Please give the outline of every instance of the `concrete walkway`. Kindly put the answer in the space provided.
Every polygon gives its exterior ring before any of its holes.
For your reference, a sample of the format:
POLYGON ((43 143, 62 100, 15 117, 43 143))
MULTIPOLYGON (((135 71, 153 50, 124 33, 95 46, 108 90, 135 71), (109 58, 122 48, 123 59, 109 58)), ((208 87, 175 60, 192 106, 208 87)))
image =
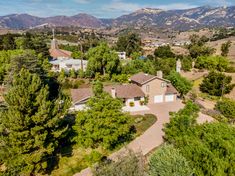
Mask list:
POLYGON ((135 106, 133 107, 125 106, 121 109, 125 112, 129 112, 131 113, 134 112, 147 111, 150 109, 146 106, 145 105, 141 106, 135 106))
MULTIPOLYGON (((150 110, 132 113, 130 114, 145 114, 147 113, 156 115, 158 119, 154 125, 153 125, 146 131, 142 135, 138 137, 130 143, 125 147, 109 156, 110 159, 115 160, 120 154, 126 152, 128 148, 129 149, 133 150, 135 152, 140 152, 144 155, 148 154, 150 152, 157 147, 163 143, 163 139, 164 133, 162 130, 164 128, 164 124, 169 122, 170 121, 170 117, 169 112, 175 112, 184 107, 184 104, 181 103, 181 101, 177 101, 177 102, 148 105, 150 110)), ((202 123, 207 121, 211 121, 212 118, 208 116, 204 115, 200 113, 199 116, 199 122, 202 123)), ((90 168, 88 168, 79 173, 74 175, 75 176, 90 176, 91 172, 90 168)))

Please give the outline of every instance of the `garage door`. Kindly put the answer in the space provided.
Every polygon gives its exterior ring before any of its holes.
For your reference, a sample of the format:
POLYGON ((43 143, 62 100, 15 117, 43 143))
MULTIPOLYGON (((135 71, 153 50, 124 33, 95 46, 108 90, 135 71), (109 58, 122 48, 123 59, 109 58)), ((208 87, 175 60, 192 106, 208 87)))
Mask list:
POLYGON ((163 95, 156 95, 158 96, 154 96, 154 103, 162 103, 163 101, 163 95))
POLYGON ((174 95, 173 94, 171 95, 165 95, 165 101, 168 102, 173 102, 174 100, 174 95))

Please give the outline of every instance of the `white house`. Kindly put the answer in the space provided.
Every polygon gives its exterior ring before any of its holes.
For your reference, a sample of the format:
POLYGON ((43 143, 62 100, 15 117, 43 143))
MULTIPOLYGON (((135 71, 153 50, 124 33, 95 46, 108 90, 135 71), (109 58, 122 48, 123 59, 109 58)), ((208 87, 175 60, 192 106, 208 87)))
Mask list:
MULTIPOLYGON (((140 87, 134 84, 128 84, 124 85, 121 85, 105 86, 103 90, 110 94, 113 98, 118 98, 122 100, 125 107, 132 107, 130 106, 137 107, 142 107, 143 104, 142 104, 145 99, 145 95, 143 91, 142 91, 140 87)), ((85 105, 89 98, 93 96, 92 88, 80 88, 78 89, 71 89, 71 95, 73 104, 70 110, 76 110, 74 111, 82 110, 87 106, 85 105)))
POLYGON ((51 58, 52 59, 48 62, 51 64, 52 64, 52 71, 59 72, 62 70, 64 70, 67 72, 68 72, 73 69, 76 71, 77 71, 80 69, 84 70, 85 72, 87 65, 87 61, 85 60, 77 59, 73 59, 71 56, 72 52, 60 49, 59 48, 57 40, 54 37, 54 30, 53 32, 53 39, 51 43, 51 47, 49 51, 51 58))
POLYGON ((76 71, 80 70, 81 69, 86 70, 88 61, 86 60, 74 59, 70 58, 72 59, 57 59, 49 61, 52 66, 52 71, 59 72, 62 70, 65 70, 67 72, 73 69, 76 71))
POLYGON ((116 52, 118 55, 119 59, 124 60, 126 59, 126 52, 116 52))

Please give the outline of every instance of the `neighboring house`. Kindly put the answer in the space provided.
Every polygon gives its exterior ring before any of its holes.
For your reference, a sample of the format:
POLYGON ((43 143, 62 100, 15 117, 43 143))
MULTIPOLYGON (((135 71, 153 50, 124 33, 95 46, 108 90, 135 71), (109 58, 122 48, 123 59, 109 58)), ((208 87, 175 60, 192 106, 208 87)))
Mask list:
POLYGON ((73 69, 76 71, 77 71, 80 69, 86 70, 87 65, 87 61, 86 60, 74 59, 71 56, 72 52, 60 49, 59 49, 57 40, 53 38, 52 42, 51 43, 51 47, 49 51, 50 55, 52 59, 48 62, 51 64, 52 64, 52 71, 58 72, 62 70, 64 70, 67 72, 68 72, 73 69))
POLYGON ((118 55, 119 59, 124 60, 126 59, 126 52, 116 52, 118 55))
POLYGON ((72 52, 60 49, 59 49, 57 40, 55 39, 54 38, 51 42, 51 48, 49 49, 49 53, 50 55, 53 60, 60 59, 70 59, 71 57, 72 52))
MULTIPOLYGON (((118 98, 122 100, 125 107, 129 107, 134 104, 134 105, 137 110, 139 105, 140 107, 143 100, 144 102, 147 97, 149 105, 150 104, 166 102, 172 102, 177 100, 177 96, 178 92, 176 90, 168 80, 162 78, 162 73, 163 72, 159 71, 157 76, 141 73, 134 75, 130 78, 130 84, 121 85, 105 86, 103 90, 107 92, 114 98, 118 98)), ((93 96, 92 88, 83 88, 79 89, 71 89, 71 93, 73 105, 70 110, 82 110, 86 107, 85 105, 89 98, 93 96)))
POLYGON ((88 62, 89 61, 85 60, 82 61, 78 59, 58 59, 54 60, 51 60, 50 62, 52 65, 52 71, 59 72, 62 70, 65 70, 67 72, 70 70, 75 69, 73 70, 77 71, 81 69, 86 70, 88 62), (83 64, 83 69, 82 67, 83 64))
MULTIPOLYGON (((113 98, 118 98, 122 100, 125 107, 126 106, 130 106, 131 101, 134 105, 136 107, 141 106, 141 101, 144 101, 145 99, 145 95, 143 91, 142 91, 140 87, 134 84, 125 84, 127 85, 123 85, 105 86, 103 90, 110 94, 113 98)), ((92 88, 82 88, 78 89, 71 89, 71 94, 73 105, 70 109, 73 110, 77 111, 78 110, 82 110, 86 107, 85 105, 89 98, 93 96, 92 88)))
POLYGON ((148 103, 150 104, 166 102, 171 102, 176 101, 178 92, 177 91, 170 82, 171 81, 162 78, 162 73, 160 70, 158 73, 158 76, 151 75, 143 73, 139 73, 135 75, 133 75, 130 79, 131 83, 138 85, 142 90, 145 94, 146 97, 148 97, 148 103))

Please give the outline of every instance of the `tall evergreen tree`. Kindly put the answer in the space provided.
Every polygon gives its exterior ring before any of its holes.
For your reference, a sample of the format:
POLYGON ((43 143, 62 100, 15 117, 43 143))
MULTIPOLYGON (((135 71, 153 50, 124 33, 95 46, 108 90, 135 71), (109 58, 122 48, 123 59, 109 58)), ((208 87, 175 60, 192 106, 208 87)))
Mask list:
POLYGON ((6 167, 5 175, 28 175, 38 173, 45 173, 50 166, 50 162, 54 160, 56 150, 58 149, 60 140, 62 140, 66 133, 67 129, 63 124, 62 118, 66 110, 67 106, 66 100, 63 104, 61 98, 50 100, 50 95, 48 86, 43 84, 39 76, 34 73, 30 73, 27 69, 22 69, 19 74, 15 75, 13 79, 12 84, 5 97, 6 105, 7 103, 7 109, 4 113, 0 114, 1 136, 1 148, 0 150, 5 152, 0 153, 0 163, 2 162, 6 167))

